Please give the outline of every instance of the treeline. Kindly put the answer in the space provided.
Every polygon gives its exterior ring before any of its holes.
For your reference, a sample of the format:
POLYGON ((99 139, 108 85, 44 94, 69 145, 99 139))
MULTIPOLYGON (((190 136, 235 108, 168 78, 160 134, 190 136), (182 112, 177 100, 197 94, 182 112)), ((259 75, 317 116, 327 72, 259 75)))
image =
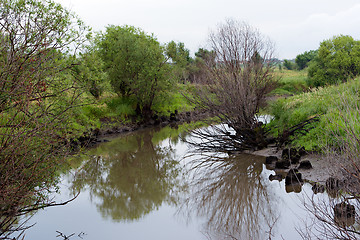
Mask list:
POLYGON ((307 82, 310 87, 316 87, 346 82, 350 79, 352 79, 360 74, 360 41, 353 38, 353 37, 345 35, 339 35, 321 42, 320 47, 316 50, 310 50, 296 56, 295 62, 288 60, 284 60, 283 64, 286 69, 293 70, 302 70, 307 68, 308 72, 308 80, 307 82))

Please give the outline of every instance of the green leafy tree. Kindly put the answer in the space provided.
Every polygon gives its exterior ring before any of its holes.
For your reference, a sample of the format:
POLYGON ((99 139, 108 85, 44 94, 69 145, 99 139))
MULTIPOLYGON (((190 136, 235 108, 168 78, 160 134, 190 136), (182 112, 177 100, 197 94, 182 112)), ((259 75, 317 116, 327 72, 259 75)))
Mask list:
POLYGON ((166 75, 168 69, 163 49, 153 35, 149 35, 137 28, 130 26, 109 26, 104 34, 101 35, 99 43, 100 54, 105 64, 105 68, 108 74, 112 86, 115 92, 120 96, 133 98, 136 104, 136 113, 144 118, 152 117, 152 107, 157 97, 159 97, 161 92, 168 88, 170 84, 169 80, 166 75))
POLYGON ((67 77, 68 70, 75 64, 76 51, 86 39, 87 27, 71 12, 65 9, 59 4, 46 0, 1 0, 0 5, 0 149, 0 238, 7 238, 10 233, 23 228, 22 224, 15 224, 17 217, 52 204, 52 200, 47 197, 57 179, 57 175, 64 156, 68 151, 65 145, 69 131, 69 124, 68 113, 76 104, 81 92, 78 84, 67 77))
POLYGON ((91 95, 97 99, 100 97, 104 90, 108 88, 107 74, 104 70, 104 63, 100 57, 99 52, 95 45, 87 46, 86 52, 80 53, 77 59, 80 62, 72 68, 72 73, 75 78, 76 79, 83 84, 85 88, 91 95))
POLYGON ((311 51, 306 51, 303 53, 296 56, 295 61, 296 64, 298 69, 301 70, 307 67, 308 67, 309 62, 315 58, 317 54, 318 51, 316 50, 309 50, 311 51))
POLYGON ((283 65, 286 69, 290 70, 294 70, 296 67, 294 63, 295 62, 293 62, 289 60, 287 60, 285 59, 283 63, 283 65))
POLYGON ((193 60, 190 56, 190 52, 187 48, 186 50, 184 43, 181 42, 177 43, 174 41, 170 41, 166 46, 166 53, 167 57, 171 60, 171 68, 173 75, 174 78, 180 80, 178 81, 184 82, 188 80, 190 76, 191 66, 191 62, 192 64, 193 60))
POLYGON ((193 60, 190 56, 190 52, 187 48, 186 50, 184 43, 181 42, 177 43, 175 41, 171 41, 171 42, 167 44, 166 49, 166 54, 170 59, 171 57, 172 62, 182 67, 186 67, 187 65, 193 61, 193 60))
POLYGON ((334 84, 346 81, 360 74, 360 41, 356 41, 350 36, 339 35, 324 41, 320 45, 318 50, 318 54, 311 63, 309 67, 308 74, 309 79, 308 84, 311 86, 322 86, 330 84, 334 84))
POLYGON ((192 62, 189 67, 189 81, 198 83, 202 82, 202 78, 206 75, 205 73, 206 63, 214 63, 215 61, 215 55, 214 51, 210 51, 206 49, 202 48, 198 48, 200 49, 195 53, 195 58, 192 62))

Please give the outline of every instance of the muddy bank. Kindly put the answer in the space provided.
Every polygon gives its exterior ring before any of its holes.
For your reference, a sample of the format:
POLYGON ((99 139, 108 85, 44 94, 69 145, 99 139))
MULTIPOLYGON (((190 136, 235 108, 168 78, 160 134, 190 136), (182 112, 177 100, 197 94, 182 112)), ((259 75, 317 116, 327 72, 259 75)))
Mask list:
POLYGON ((79 138, 71 141, 71 147, 75 150, 80 147, 84 147, 89 148, 93 147, 100 143, 109 141, 109 138, 116 136, 133 132, 139 130, 151 127, 163 127, 170 126, 175 127, 182 124, 187 123, 203 120, 212 116, 209 112, 198 110, 193 110, 195 111, 178 113, 177 111, 171 113, 167 116, 154 116, 149 120, 145 122, 131 122, 123 123, 115 122, 109 119, 101 119, 103 127, 99 128, 93 129, 79 138))
MULTIPOLYGON (((319 183, 324 184, 329 177, 343 178, 343 174, 336 160, 331 159, 323 155, 314 153, 307 153, 299 158, 299 163, 289 165, 289 168, 297 168, 302 175, 303 179, 309 182, 315 182, 319 183), (300 163, 305 161, 310 161, 312 168, 309 169, 299 168, 300 163)), ((282 150, 279 150, 275 147, 270 147, 265 149, 249 152, 255 155, 267 157, 272 156, 276 156, 279 160, 282 156, 282 150)))

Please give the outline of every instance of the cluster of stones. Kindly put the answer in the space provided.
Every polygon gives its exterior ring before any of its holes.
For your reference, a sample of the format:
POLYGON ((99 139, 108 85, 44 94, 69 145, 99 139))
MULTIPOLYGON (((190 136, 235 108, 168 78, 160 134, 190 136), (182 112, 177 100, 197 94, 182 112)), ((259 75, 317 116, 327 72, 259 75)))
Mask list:
MULTIPOLYGON (((302 184, 304 181, 300 172, 299 173, 299 169, 311 169, 312 166, 309 160, 300 161, 302 156, 306 154, 304 147, 298 150, 293 148, 283 149, 281 156, 281 159, 275 156, 266 157, 266 164, 275 168, 276 174, 272 174, 268 177, 271 181, 275 180, 282 181, 285 177, 285 187, 287 192, 300 192, 302 184)), ((339 225, 343 227, 350 226, 355 223, 355 219, 356 213, 354 205, 346 202, 342 202, 337 204, 333 207, 334 215, 334 222, 339 225)), ((327 192, 328 195, 333 198, 338 198, 341 188, 344 187, 345 182, 333 177, 329 177, 326 181, 324 185, 317 183, 312 183, 312 190, 314 194, 327 192)))
POLYGON ((305 148, 301 148, 298 150, 294 148, 288 148, 283 150, 281 155, 281 159, 275 156, 266 157, 265 163, 273 165, 275 169, 290 169, 283 174, 274 174, 276 175, 271 174, 269 177, 270 181, 275 180, 281 181, 284 177, 286 186, 294 184, 301 184, 303 181, 301 173, 300 174, 299 169, 311 169, 312 166, 309 160, 300 161, 301 157, 306 154, 305 148))

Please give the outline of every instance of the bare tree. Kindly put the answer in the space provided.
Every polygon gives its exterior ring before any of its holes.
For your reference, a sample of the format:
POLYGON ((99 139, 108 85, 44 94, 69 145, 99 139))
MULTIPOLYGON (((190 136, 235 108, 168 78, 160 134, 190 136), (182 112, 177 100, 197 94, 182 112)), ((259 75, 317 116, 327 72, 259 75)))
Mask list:
POLYGON ((77 49, 85 40, 84 33, 88 30, 73 14, 54 2, 43 0, 22 1, 2 0, 0 4, 0 239, 8 239, 14 231, 26 229, 24 225, 19 222, 19 217, 41 208, 55 204, 49 196, 57 179, 60 164, 69 151, 66 147, 66 143, 69 136, 69 124, 67 113, 76 105, 81 92, 79 85, 70 78, 66 71, 74 64, 73 57, 77 49))
POLYGON ((189 99, 200 108, 204 109, 213 113, 220 121, 222 125, 218 125, 216 130, 217 134, 210 132, 204 135, 204 131, 195 133, 202 138, 208 139, 207 143, 214 143, 209 147, 212 148, 216 145, 217 150, 221 150, 224 146, 231 146, 231 149, 241 150, 258 147, 262 147, 266 145, 265 132, 257 117, 260 107, 265 101, 266 94, 270 92, 276 85, 271 62, 274 49, 273 43, 265 37, 256 29, 246 23, 233 20, 228 20, 224 23, 219 25, 217 29, 210 34, 209 41, 213 55, 205 59, 205 75, 202 79, 202 84, 194 90, 193 97, 189 99), (234 134, 230 133, 234 130, 234 134))

